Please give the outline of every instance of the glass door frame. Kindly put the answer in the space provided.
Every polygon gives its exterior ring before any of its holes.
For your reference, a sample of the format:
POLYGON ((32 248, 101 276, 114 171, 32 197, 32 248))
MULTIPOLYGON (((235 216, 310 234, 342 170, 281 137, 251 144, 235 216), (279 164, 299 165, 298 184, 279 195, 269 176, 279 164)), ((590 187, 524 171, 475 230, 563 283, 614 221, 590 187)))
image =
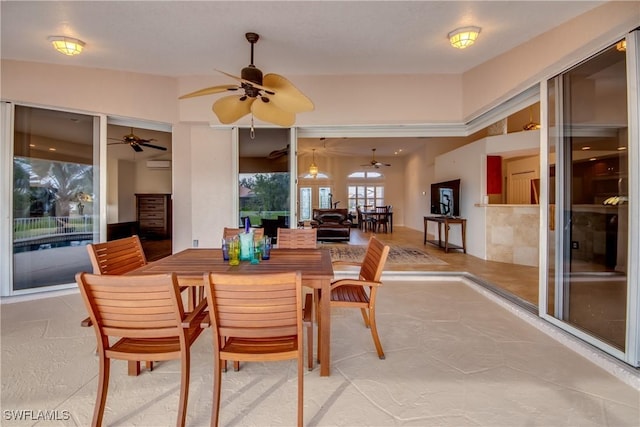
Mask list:
MULTIPOLYGON (((640 162, 640 113, 639 109, 640 95, 640 31, 634 31, 626 36, 627 50, 627 104, 628 108, 629 208, 628 253, 627 257, 628 275, 626 318, 626 350, 622 351, 579 329, 547 313, 549 284, 548 275, 549 261, 548 257, 550 245, 556 246, 555 265, 555 280, 563 280, 564 264, 563 254, 556 249, 564 246, 562 227, 566 225, 563 215, 564 210, 562 204, 567 201, 558 167, 564 157, 556 149, 556 180, 555 184, 556 198, 555 220, 556 228, 556 242, 549 241, 548 231, 550 206, 548 197, 549 173, 549 132, 541 132, 541 149, 540 153, 541 165, 541 183, 540 218, 540 225, 539 316, 547 321, 615 357, 635 367, 640 366, 640 269, 637 261, 640 257, 640 171, 637 167, 640 162)), ((546 80, 542 80, 540 84, 541 102, 541 123, 543 129, 549 129, 548 85, 546 80)), ((556 115, 562 114, 562 88, 556 85, 555 91, 556 115)), ((562 309, 564 301, 561 295, 555 295, 556 310, 562 309)), ((563 135, 562 120, 556 117, 557 130, 554 135, 563 135)))
POLYGON ((2 101, 0 118, 2 133, 0 137, 0 175, 4 184, 0 189, 0 217, 0 264, 0 297, 14 297, 56 291, 63 291, 77 288, 76 282, 72 282, 56 285, 18 290, 13 290, 13 228, 12 224, 13 216, 13 167, 15 107, 19 106, 80 114, 93 117, 93 158, 99 161, 93 164, 97 169, 94 174, 94 188, 98 190, 95 196, 94 203, 97 212, 94 224, 94 234, 98 235, 99 242, 106 239, 106 200, 106 196, 107 124, 107 116, 102 114, 19 102, 2 101))
MULTIPOLYGON (((298 221, 298 202, 297 185, 298 181, 297 176, 298 172, 297 163, 297 128, 292 126, 289 130, 289 171, 290 175, 289 186, 289 228, 296 228, 298 221)), ((239 175, 240 149, 240 127, 234 127, 231 129, 232 149, 232 158, 231 173, 235 180, 232 191, 232 199, 236 201, 232 205, 232 218, 240 218, 239 186, 240 182, 239 175)))

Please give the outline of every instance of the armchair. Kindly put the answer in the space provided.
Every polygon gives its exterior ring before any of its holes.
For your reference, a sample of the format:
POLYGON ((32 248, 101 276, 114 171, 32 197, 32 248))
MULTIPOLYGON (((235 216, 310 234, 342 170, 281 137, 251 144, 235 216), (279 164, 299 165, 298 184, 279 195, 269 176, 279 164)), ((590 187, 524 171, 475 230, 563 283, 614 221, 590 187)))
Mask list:
POLYGON ((347 209, 313 209, 313 219, 310 223, 313 228, 317 229, 317 239, 321 241, 349 241, 350 237, 351 222, 347 209))

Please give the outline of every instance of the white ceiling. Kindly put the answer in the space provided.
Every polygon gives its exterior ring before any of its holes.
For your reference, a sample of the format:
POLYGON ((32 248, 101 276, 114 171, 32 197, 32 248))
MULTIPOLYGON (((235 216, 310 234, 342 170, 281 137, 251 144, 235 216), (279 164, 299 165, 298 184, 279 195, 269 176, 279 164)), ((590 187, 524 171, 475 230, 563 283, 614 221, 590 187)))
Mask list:
MULTIPOLYGON (((287 76, 323 74, 391 74, 462 73, 605 2, 603 1, 577 1, 207 1, 1 1, 1 58, 121 70, 169 76, 213 75, 216 68, 237 75, 250 61, 250 46, 245 37, 245 32, 257 32, 261 37, 255 48, 254 62, 261 70, 287 76), (449 45, 446 34, 456 28, 471 25, 479 26, 483 29, 475 46, 458 51, 449 45), (51 35, 75 36, 87 43, 82 55, 68 57, 54 51, 47 39, 51 35)), ((378 148, 377 156, 390 156, 401 147, 407 153, 424 142, 418 138, 402 138, 393 144, 380 140, 349 139, 348 144, 339 140, 307 140, 306 152, 313 146, 325 152, 340 155, 370 155, 372 148, 378 148)), ((111 145, 110 150, 119 150, 118 156, 133 156, 130 147, 111 145)), ((158 150, 146 149, 144 153, 137 153, 138 158, 162 154, 158 150)), ((109 137, 124 130, 109 126, 109 137)), ((135 130, 139 137, 161 137, 143 135, 144 130, 135 130)), ((265 150, 281 148, 276 145, 265 150)))
POLYGON ((261 38, 255 48, 255 64, 264 71, 283 75, 461 73, 603 3, 601 1, 250 1, 1 1, 1 58, 122 70, 170 76, 207 75, 218 69, 236 74, 250 61, 250 46, 243 35, 247 32, 257 32, 261 38), (76 37, 86 42, 86 50, 78 57, 66 57, 54 51, 46 39, 53 34, 76 37), (476 45, 464 50, 450 48, 446 35, 456 28, 470 25, 480 26, 482 31, 476 45))

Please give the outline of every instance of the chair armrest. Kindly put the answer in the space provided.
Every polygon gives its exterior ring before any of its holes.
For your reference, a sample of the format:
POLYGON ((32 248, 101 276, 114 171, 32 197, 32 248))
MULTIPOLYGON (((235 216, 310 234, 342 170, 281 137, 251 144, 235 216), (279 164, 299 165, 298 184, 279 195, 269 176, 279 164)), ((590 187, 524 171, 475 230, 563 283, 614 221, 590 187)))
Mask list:
POLYGON ((211 327, 211 323, 210 314, 211 313, 207 312, 201 322, 200 325, 201 328, 207 328, 211 327))
POLYGON ((352 266, 361 267, 362 264, 359 262, 349 261, 339 260, 335 260, 337 261, 332 261, 332 265, 339 266, 352 266))
POLYGON ((208 313, 206 312, 207 306, 207 300, 203 299, 193 311, 189 313, 185 317, 182 322, 182 327, 187 329, 195 326, 196 324, 201 323, 204 318, 208 313))
POLYGON ((355 279, 351 279, 347 278, 348 279, 340 279, 335 281, 331 284, 330 289, 332 290, 341 286, 349 285, 354 286, 361 286, 378 287, 382 285, 382 282, 374 281, 368 281, 355 279))
POLYGON ((82 328, 83 327, 90 327, 93 325, 92 321, 90 317, 86 317, 88 318, 83 319, 80 324, 82 328))

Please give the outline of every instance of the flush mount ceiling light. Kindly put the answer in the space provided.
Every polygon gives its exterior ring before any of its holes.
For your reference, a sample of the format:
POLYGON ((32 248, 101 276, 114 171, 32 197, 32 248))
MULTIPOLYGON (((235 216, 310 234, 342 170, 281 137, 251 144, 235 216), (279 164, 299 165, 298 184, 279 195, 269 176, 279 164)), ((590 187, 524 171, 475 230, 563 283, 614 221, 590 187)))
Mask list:
POLYGON ((309 167, 309 174, 313 176, 315 178, 317 175, 319 170, 317 165, 315 163, 315 149, 312 150, 313 153, 313 157, 312 162, 309 167))
POLYGON ((622 40, 616 44, 616 48, 618 51, 625 52, 626 50, 626 40, 622 40))
POLYGON ((459 49, 463 49, 469 47, 474 43, 478 36, 482 28, 473 26, 459 28, 449 33, 448 36, 450 42, 452 46, 459 49))
POLYGON ((55 49, 59 52, 66 55, 71 56, 77 55, 81 53, 86 43, 78 39, 73 38, 64 36, 51 36, 47 38, 52 44, 55 49))

